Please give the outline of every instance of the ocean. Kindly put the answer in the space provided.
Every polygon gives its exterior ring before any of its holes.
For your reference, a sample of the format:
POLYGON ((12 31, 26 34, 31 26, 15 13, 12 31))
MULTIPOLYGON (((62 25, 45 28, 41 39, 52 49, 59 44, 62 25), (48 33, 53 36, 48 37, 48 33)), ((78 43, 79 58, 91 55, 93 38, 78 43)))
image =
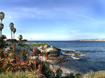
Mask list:
MULTIPOLYGON (((49 44, 49 45, 57 47, 61 49, 61 53, 67 56, 68 61, 64 63, 62 63, 62 67, 69 69, 69 70, 78 73, 76 72, 83 74, 87 73, 88 72, 93 71, 93 72, 105 70, 105 41, 31 41, 32 43, 35 42, 41 42, 49 44), (73 55, 73 53, 64 53, 62 52, 67 50, 75 50, 75 53, 87 53, 84 55, 74 56, 76 57, 74 58, 69 57, 73 55), (76 58, 80 58, 78 59, 74 59, 76 58)), ((27 42, 29 42, 28 40, 27 42)))

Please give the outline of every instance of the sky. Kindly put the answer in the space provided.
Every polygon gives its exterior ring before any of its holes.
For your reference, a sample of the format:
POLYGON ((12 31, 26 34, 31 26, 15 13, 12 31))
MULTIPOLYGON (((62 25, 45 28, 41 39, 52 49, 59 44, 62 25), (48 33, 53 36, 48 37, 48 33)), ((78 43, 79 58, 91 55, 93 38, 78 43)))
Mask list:
POLYGON ((23 36, 23 39, 32 40, 66 40, 66 41, 70 40, 89 39, 105 38, 105 0, 0 0, 0 11, 4 12, 5 13, 5 17, 2 22, 4 24, 4 28, 1 33, 7 36, 7 38, 11 38, 11 33, 9 25, 11 21, 12 22, 14 23, 14 26, 17 30, 15 34, 15 38, 18 39, 18 36, 21 35, 23 36))

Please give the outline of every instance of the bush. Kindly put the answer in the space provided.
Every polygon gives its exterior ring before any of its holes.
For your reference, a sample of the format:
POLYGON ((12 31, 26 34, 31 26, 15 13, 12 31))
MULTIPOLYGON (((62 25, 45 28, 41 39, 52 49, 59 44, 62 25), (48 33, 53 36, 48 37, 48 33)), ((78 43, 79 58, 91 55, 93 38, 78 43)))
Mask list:
POLYGON ((38 78, 38 77, 31 73, 27 71, 25 72, 17 72, 13 73, 9 72, 5 73, 4 72, 0 74, 0 78, 38 78))
POLYGON ((105 78, 105 71, 100 71, 94 72, 90 71, 92 72, 85 74, 80 78, 105 78))
POLYGON ((75 75, 75 78, 80 78, 82 75, 78 73, 75 75))

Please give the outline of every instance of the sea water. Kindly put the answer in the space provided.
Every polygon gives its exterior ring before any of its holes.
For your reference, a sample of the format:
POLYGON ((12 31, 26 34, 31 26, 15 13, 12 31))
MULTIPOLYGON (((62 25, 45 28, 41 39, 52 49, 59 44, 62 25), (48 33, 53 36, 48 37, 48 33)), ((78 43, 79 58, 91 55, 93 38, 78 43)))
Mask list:
POLYGON ((88 72, 92 71, 96 72, 97 71, 105 70, 105 41, 31 41, 34 42, 41 42, 49 44, 49 45, 57 47, 61 49, 61 52, 67 56, 69 57, 67 58, 68 60, 68 61, 64 63, 62 63, 62 67, 64 67, 71 70, 71 71, 78 72, 84 74, 88 72), (82 55, 76 56, 73 58, 70 57, 74 54, 72 53, 64 53, 62 52, 67 50, 75 50, 75 53, 85 53, 85 55, 82 55), (75 58, 79 58, 80 59, 75 59, 75 58), (69 60, 68 58, 70 58, 69 60))

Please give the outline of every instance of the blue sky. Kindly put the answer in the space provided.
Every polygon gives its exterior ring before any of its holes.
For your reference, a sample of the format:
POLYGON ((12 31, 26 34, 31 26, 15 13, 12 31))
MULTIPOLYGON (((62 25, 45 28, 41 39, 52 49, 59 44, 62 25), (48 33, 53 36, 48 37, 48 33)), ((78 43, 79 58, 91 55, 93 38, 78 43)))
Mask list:
POLYGON ((5 14, 5 18, 3 19, 4 27, 2 33, 8 37, 6 38, 11 38, 11 32, 9 26, 10 22, 13 22, 15 27, 17 30, 15 37, 17 39, 18 35, 22 34, 24 39, 33 40, 71 40, 86 39, 90 39, 105 38, 105 0, 0 0, 0 11, 3 11, 5 14))

